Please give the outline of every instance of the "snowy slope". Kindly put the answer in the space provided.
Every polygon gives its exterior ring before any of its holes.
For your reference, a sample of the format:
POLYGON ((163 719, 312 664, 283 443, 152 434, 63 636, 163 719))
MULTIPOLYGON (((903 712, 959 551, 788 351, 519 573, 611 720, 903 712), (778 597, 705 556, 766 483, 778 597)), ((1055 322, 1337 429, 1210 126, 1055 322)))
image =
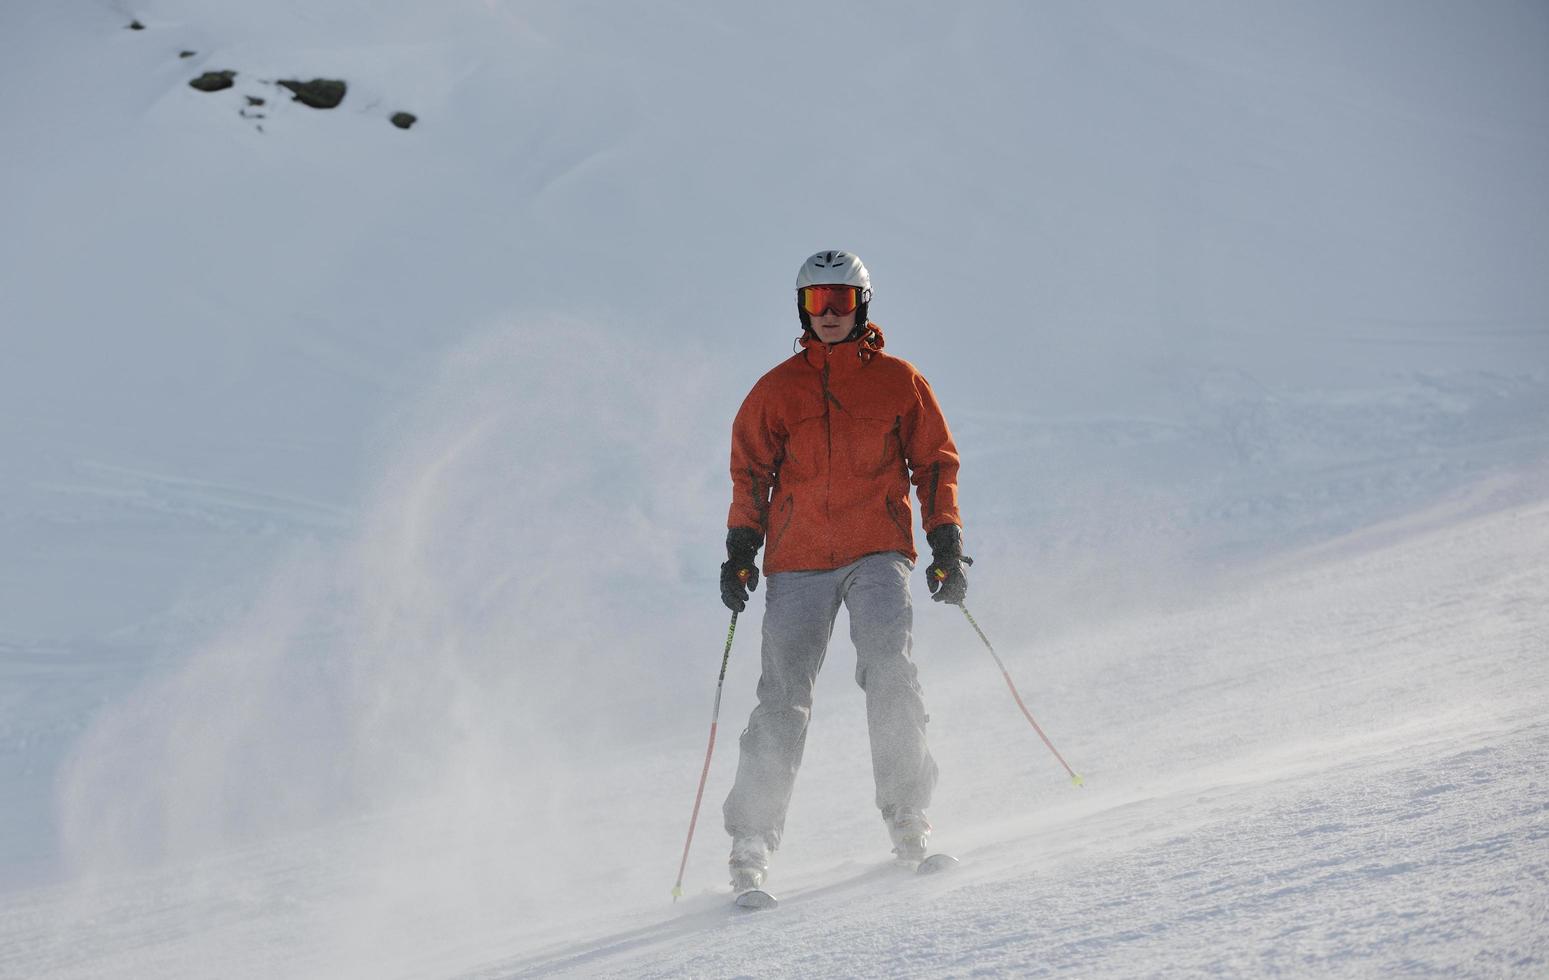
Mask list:
MULTIPOLYGON (((1071 789, 1015 710, 988 661, 955 673, 925 664, 943 772, 938 842, 964 858, 959 873, 933 881, 902 878, 884 864, 884 833, 867 810, 861 701, 839 669, 826 676, 810 754, 772 884, 785 901, 775 912, 736 915, 719 887, 723 847, 707 832, 694 848, 685 902, 667 902, 683 808, 692 790, 695 733, 640 744, 595 787, 571 787, 553 837, 490 836, 487 814, 442 809, 402 813, 273 842, 199 865, 20 897, 0 921, 8 975, 202 975, 213 958, 227 975, 531 976, 1098 974, 1112 976, 1242 973, 1539 975, 1549 963, 1549 797, 1544 794, 1549 617, 1549 483, 1503 488, 1482 512, 1375 547, 1360 543, 1248 579, 1199 605, 1104 627, 1044 649, 1008 651, 1043 723, 1088 781, 1071 789), (584 839, 560 831, 575 812, 586 815, 584 839)), ((727 789, 729 765, 712 779, 712 800, 727 789)))
MULTIPOLYGON (((0 13, 0 895, 0 975, 393 975, 859 973, 1544 972, 1545 467, 1549 454, 1549 18, 1540 3, 1191 4, 1164 12, 1143 3, 628 8, 574 3, 25 3, 0 13), (858 698, 836 644, 774 885, 788 902, 768 920, 724 914, 717 815, 736 749, 723 737, 690 867, 691 900, 665 903, 700 759, 725 614, 713 596, 725 501, 725 427, 736 402, 794 335, 787 280, 807 252, 852 247, 871 264, 890 348, 930 376, 960 439, 975 609, 1088 788, 1065 786, 958 617, 921 599, 917 640, 945 779, 933 816, 964 874, 910 893, 879 882, 858 698), (289 103, 274 79, 337 74, 352 88, 337 111, 289 103), (185 82, 217 68, 239 71, 232 91, 202 95, 185 82), (400 108, 421 116, 407 133, 385 121, 400 108)), ((740 627, 721 730, 734 733, 751 705, 758 610, 740 627)))

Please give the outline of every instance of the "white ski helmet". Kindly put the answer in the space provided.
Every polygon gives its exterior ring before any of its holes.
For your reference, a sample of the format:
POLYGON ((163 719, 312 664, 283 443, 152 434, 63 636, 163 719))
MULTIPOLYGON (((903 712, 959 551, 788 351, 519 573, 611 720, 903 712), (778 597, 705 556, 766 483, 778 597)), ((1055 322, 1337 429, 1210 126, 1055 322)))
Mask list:
POLYGON ((815 253, 803 263, 798 273, 796 284, 797 290, 812 285, 854 285, 863 291, 862 302, 869 298, 870 280, 868 270, 856 255, 836 250, 828 250, 815 253))
POLYGON ((849 339, 854 339, 865 331, 869 313, 869 303, 872 297, 869 272, 857 255, 837 250, 825 250, 810 256, 799 269, 796 284, 798 314, 805 334, 811 334, 811 317, 802 306, 800 292, 804 287, 816 285, 848 285, 856 287, 860 294, 856 315, 856 328, 849 339))

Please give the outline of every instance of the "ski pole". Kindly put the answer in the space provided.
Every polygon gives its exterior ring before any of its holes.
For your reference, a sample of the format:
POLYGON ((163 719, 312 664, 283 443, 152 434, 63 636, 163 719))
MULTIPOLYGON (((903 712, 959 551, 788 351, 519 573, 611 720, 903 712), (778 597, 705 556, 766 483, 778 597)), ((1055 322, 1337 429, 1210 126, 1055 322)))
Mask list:
POLYGON ((1078 787, 1084 785, 1084 780, 1066 762, 1030 713, 1013 682, 1005 665, 982 630, 972 616, 965 604, 958 604, 964 615, 991 654, 1000 670, 1016 703, 1035 731, 1069 774, 1074 785, 1078 787))
POLYGON ((676 882, 672 890, 673 902, 681 897, 684 872, 707 778, 715 742, 722 691, 737 621, 738 613, 734 610, 731 615, 716 692, 706 756, 694 803, 686 841, 676 882))

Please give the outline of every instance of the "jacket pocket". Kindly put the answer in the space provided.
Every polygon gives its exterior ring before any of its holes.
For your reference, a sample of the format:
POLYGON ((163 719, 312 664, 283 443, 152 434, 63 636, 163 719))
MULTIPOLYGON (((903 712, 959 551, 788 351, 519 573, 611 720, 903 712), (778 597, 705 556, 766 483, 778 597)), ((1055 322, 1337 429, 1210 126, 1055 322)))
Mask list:
POLYGON ((898 471, 903 465, 899 430, 901 422, 899 418, 881 419, 856 416, 849 421, 849 459, 851 471, 857 476, 875 477, 898 471))

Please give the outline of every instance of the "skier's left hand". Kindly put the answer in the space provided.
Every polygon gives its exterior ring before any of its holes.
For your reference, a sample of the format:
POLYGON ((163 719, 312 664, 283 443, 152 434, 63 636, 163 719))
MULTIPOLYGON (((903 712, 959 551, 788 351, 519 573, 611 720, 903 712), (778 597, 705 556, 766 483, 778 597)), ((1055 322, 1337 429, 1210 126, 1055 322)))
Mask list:
POLYGON ((966 599, 967 585, 966 575, 960 565, 950 572, 934 563, 927 569, 927 584, 934 601, 962 605, 966 599))
POLYGON ((973 560, 962 554, 961 530, 957 525, 944 524, 927 533, 927 541, 933 551, 933 559, 926 571, 927 586, 933 597, 934 601, 962 605, 966 598, 968 583, 963 565, 972 565, 973 560))

